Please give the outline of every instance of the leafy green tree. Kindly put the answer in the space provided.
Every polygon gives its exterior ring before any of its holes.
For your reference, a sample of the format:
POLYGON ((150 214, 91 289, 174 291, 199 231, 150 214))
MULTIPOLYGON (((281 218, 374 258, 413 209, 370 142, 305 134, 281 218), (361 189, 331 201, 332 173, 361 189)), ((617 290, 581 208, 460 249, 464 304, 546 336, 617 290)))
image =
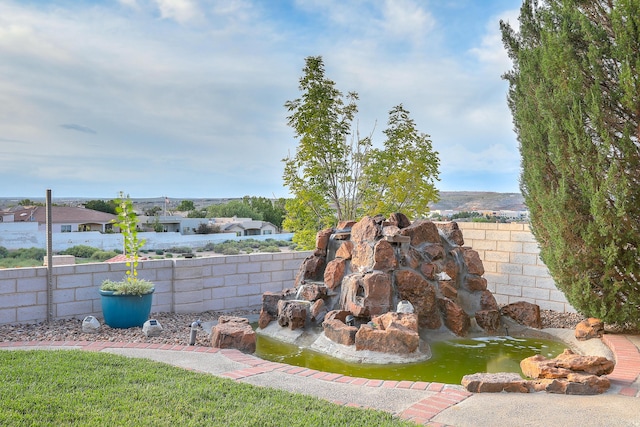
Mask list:
POLYGON ((439 174, 439 160, 428 135, 419 132, 408 111, 401 104, 396 106, 389 112, 388 127, 384 132, 386 136, 383 149, 371 149, 364 171, 366 184, 363 188, 363 204, 368 215, 382 214, 386 216, 395 212, 402 212, 412 218, 425 217, 429 210, 428 203, 439 199, 435 183, 439 174))
POLYGON ((520 25, 518 33, 509 24, 501 22, 502 37, 514 68, 504 75, 510 86, 508 100, 518 137, 522 159, 521 189, 530 213, 532 230, 540 247, 540 255, 560 288, 573 306, 585 315, 599 317, 608 322, 640 324, 640 186, 638 180, 640 165, 640 3, 636 0, 548 0, 539 5, 537 1, 525 0, 520 11, 520 25))
POLYGON ((84 204, 85 208, 93 210, 112 214, 116 215, 116 204, 114 200, 107 201, 101 200, 91 200, 84 204))
MULTIPOLYGON (((288 208, 284 228, 315 224, 321 228, 330 226, 337 220, 354 219, 358 218, 359 198, 358 186, 364 157, 370 146, 370 138, 359 139, 351 134, 351 126, 357 111, 356 102, 359 96, 354 92, 350 92, 345 96, 337 89, 333 81, 325 77, 324 63, 321 57, 307 57, 305 63, 304 74, 299 81, 299 88, 302 93, 301 97, 284 104, 290 114, 287 119, 299 141, 295 155, 283 159, 285 166, 283 176, 284 183, 297 200, 287 206, 295 205, 297 212, 292 214, 288 208), (333 217, 326 215, 328 205, 332 207, 334 213, 333 217), (289 218, 295 214, 298 218, 289 218)), ((300 244, 300 235, 293 239, 300 244)), ((289 228, 297 233, 302 230, 289 228)))
POLYGON ((188 212, 187 217, 190 218, 206 218, 207 216, 207 210, 205 209, 196 209, 188 212))
POLYGON ((181 211, 186 212, 195 210, 195 206, 193 201, 189 200, 182 200, 178 206, 176 208, 177 211, 181 211))
POLYGON ((19 207, 20 206, 44 206, 44 203, 40 202, 36 202, 29 199, 23 199, 18 202, 19 207))
POLYGON ((262 220, 270 222, 280 229, 282 225, 283 220, 286 213, 285 208, 285 200, 283 199, 272 200, 264 197, 253 197, 245 196, 242 202, 249 206, 253 211, 262 214, 262 220))
POLYGON ((246 218, 250 218, 256 220, 262 220, 263 218, 262 214, 254 210, 247 204, 239 200, 232 200, 226 203, 210 205, 207 209, 207 218, 212 218, 216 217, 221 218, 229 218, 233 217, 246 218))

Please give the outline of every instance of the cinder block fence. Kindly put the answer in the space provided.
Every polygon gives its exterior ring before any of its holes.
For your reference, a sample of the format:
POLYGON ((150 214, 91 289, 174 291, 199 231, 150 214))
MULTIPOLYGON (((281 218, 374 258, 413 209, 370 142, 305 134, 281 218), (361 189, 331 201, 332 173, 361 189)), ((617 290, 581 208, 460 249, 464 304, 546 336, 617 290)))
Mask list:
POLYGON ((564 295, 557 289, 554 281, 543 262, 539 256, 539 246, 531 232, 528 224, 514 223, 501 224, 497 223, 485 223, 461 222, 457 224, 463 233, 465 246, 469 246, 478 252, 485 268, 484 276, 487 280, 489 289, 494 295, 499 304, 506 304, 518 301, 527 301, 539 305, 541 309, 555 310, 561 312, 575 312, 574 308, 569 304, 564 295))
MULTIPOLYGON (((262 294, 267 291, 277 291, 293 286, 296 273, 302 262, 311 252, 284 252, 269 254, 257 254, 185 259, 148 260, 139 263, 139 275, 155 283, 156 289, 153 300, 152 312, 196 313, 206 311, 228 311, 260 308, 262 294)), ((488 287, 501 305, 522 300, 538 304, 541 308, 564 312, 575 311, 556 287, 545 266, 540 259, 538 246, 527 224, 459 223, 466 245, 477 251, 484 265, 488 287)), ((124 263, 94 263, 52 267, 51 315, 53 319, 82 318, 88 315, 102 317, 100 297, 97 290, 104 279, 121 280, 127 268, 124 263)), ((0 269, 0 324, 31 323, 43 321, 47 319, 47 271, 45 267, 0 269)))

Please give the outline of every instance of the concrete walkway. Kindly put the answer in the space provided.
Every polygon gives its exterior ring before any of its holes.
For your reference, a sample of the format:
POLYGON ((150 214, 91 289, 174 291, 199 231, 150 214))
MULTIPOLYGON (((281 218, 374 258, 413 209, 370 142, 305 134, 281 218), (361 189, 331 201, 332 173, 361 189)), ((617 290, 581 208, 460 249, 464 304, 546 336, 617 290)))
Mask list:
POLYGON ((223 350, 207 347, 138 343, 93 342, 84 341, 52 342, 37 341, 0 343, 0 349, 78 349, 107 352, 132 357, 146 358, 191 370, 207 373, 258 386, 272 387, 322 398, 341 405, 383 410, 419 424, 433 426, 494 426, 498 425, 523 426, 559 425, 564 426, 640 426, 640 336, 604 335, 603 342, 611 349, 616 361, 615 369, 609 376, 612 386, 605 394, 594 396, 568 396, 543 393, 521 394, 508 393, 490 394, 471 394, 460 386, 429 382, 371 380, 329 373, 267 361, 233 350, 223 350))

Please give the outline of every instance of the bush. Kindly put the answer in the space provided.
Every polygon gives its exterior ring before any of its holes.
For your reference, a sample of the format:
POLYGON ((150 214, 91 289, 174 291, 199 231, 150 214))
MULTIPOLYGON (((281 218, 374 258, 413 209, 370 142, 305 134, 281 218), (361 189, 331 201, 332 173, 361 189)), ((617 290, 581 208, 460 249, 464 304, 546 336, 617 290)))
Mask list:
POLYGON ((118 254, 114 251, 107 251, 97 250, 92 254, 90 258, 93 260, 100 261, 105 261, 116 256, 118 254))
POLYGON ((85 245, 76 245, 58 253, 64 255, 72 255, 79 258, 91 258, 94 253, 100 249, 92 247, 85 245))
POLYGON ((236 248, 230 247, 226 247, 221 253, 224 255, 237 255, 239 254, 239 250, 236 248))
POLYGON ((155 251, 156 255, 163 255, 164 253, 164 251, 162 250, 157 250, 155 251))
POLYGON ((261 251, 266 252, 280 252, 280 248, 278 246, 274 245, 269 245, 271 246, 265 246, 261 248, 261 251))
POLYGON ((0 246, 0 259, 8 257, 9 253, 8 249, 6 247, 0 246))
POLYGON ((34 248, 20 249, 14 250, 8 252, 8 258, 12 258, 25 260, 29 259, 32 260, 36 260, 42 263, 46 254, 46 249, 37 248, 33 247, 34 248))
POLYGON ((179 254, 188 254, 193 252, 192 248, 188 247, 174 247, 167 249, 167 251, 168 252, 179 254))

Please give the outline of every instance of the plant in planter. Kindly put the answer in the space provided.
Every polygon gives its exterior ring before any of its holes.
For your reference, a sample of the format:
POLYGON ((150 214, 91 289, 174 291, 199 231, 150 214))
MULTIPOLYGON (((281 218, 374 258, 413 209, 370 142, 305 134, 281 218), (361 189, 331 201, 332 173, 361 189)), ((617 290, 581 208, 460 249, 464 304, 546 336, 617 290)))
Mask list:
POLYGON ((100 289, 102 307, 105 323, 114 328, 128 328, 143 325, 148 318, 151 310, 152 300, 152 295, 155 289, 152 282, 138 277, 137 269, 138 263, 138 252, 144 244, 144 240, 138 238, 137 229, 138 219, 133 209, 133 204, 129 197, 120 192, 120 197, 117 201, 116 212, 118 216, 114 226, 119 227, 124 239, 124 253, 128 269, 124 279, 119 281, 105 280, 100 289))

